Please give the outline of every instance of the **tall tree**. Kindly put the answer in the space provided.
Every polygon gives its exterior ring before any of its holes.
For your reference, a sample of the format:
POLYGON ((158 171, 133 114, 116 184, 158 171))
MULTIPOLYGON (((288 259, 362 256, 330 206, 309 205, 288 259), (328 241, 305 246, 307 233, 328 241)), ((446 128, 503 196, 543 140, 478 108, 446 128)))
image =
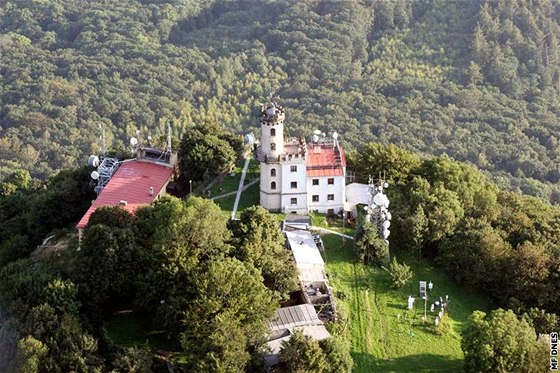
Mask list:
POLYGON ((298 285, 297 277, 291 253, 285 246, 285 239, 281 231, 279 223, 275 216, 260 206, 254 206, 242 211, 239 220, 233 220, 229 222, 232 235, 233 255, 240 260, 251 264, 261 271, 266 286, 278 292, 283 298, 287 297, 288 293, 297 289, 298 285))

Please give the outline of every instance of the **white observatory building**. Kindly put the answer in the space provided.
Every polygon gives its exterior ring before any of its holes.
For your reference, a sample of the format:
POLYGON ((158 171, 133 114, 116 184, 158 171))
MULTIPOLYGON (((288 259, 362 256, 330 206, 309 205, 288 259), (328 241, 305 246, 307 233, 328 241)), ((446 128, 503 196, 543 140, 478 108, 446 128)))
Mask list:
POLYGON ((271 211, 290 213, 305 214, 309 212, 317 212, 331 214, 337 214, 344 208, 345 196, 346 162, 344 152, 338 141, 337 132, 333 133, 332 138, 328 138, 316 130, 311 143, 307 144, 304 138, 284 138, 284 127, 285 113, 284 108, 272 102, 261 105, 260 115, 261 135, 260 145, 256 149, 256 158, 260 163, 261 170, 260 183, 260 204, 265 208, 271 211))

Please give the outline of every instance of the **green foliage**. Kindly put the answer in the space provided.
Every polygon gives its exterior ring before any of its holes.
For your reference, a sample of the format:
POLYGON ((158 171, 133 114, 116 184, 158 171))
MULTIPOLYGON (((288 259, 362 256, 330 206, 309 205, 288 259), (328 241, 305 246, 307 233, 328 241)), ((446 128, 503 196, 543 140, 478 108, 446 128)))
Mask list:
POLYGON ((36 373, 40 371, 41 361, 48 353, 48 347, 38 340, 30 336, 19 341, 16 359, 16 371, 24 373, 36 373))
POLYGON ((326 373, 350 373, 354 364, 350 352, 349 345, 341 338, 337 336, 334 336, 318 342, 327 360, 327 365, 323 372, 326 373))
POLYGON ((208 181, 219 173, 231 170, 234 165, 235 161, 240 154, 243 145, 241 137, 229 132, 222 127, 214 123, 208 123, 200 124, 188 129, 181 141, 181 145, 179 153, 181 174, 185 180, 192 180, 193 182, 208 181))
POLYGON ((554 313, 548 313, 544 310, 535 307, 531 307, 527 312, 522 315, 531 325, 535 330, 537 334, 549 334, 553 331, 557 330, 560 323, 558 316, 554 313))
POLYGON ((300 331, 296 330, 292 335, 289 340, 283 342, 280 351, 280 361, 286 372, 292 373, 323 372, 327 367, 327 362, 326 357, 318 342, 314 340, 310 337, 305 335, 300 331))
POLYGON ((358 228, 355 239, 356 245, 361 262, 365 264, 381 266, 387 264, 389 260, 389 248, 385 240, 379 237, 378 229, 370 222, 367 222, 358 228))
POLYGON ((258 269, 263 277, 265 285, 271 289, 277 291, 283 299, 287 298, 289 293, 299 288, 297 276, 290 252, 285 246, 285 239, 281 231, 276 217, 260 206, 254 206, 243 210, 239 220, 230 221, 230 228, 232 232, 232 244, 235 248, 234 256, 244 262, 250 263, 258 269))
POLYGON ((394 257, 390 264, 388 269, 390 274, 392 283, 395 288, 401 288, 405 286, 409 282, 413 275, 410 267, 403 262, 402 264, 398 263, 396 257, 394 257))
POLYGON ((534 350, 538 348, 535 331, 527 321, 520 319, 511 311, 506 311, 499 309, 491 312, 488 318, 484 312, 476 311, 471 315, 463 334, 462 347, 465 354, 465 370, 471 372, 529 372, 532 363, 542 369, 548 364, 548 360, 532 361, 534 350))
MULTIPOLYGON (((498 177, 506 188, 523 190, 546 198, 557 198, 560 174, 558 165, 559 47, 553 1, 472 2, 420 1, 323 2, 310 1, 270 3, 265 7, 225 2, 141 2, 130 0, 109 4, 95 2, 54 1, 30 2, 8 0, 0 11, 0 60, 5 78, 0 88, 2 128, 0 132, 0 176, 4 167, 29 170, 32 175, 44 178, 63 166, 80 164, 89 154, 99 152, 100 122, 105 128, 109 147, 123 148, 127 140, 138 128, 145 139, 150 132, 155 140, 166 133, 168 123, 177 137, 212 123, 237 132, 253 132, 258 126, 253 111, 274 89, 289 109, 290 128, 308 135, 314 130, 342 133, 345 145, 357 146, 373 140, 428 154, 447 154, 457 160, 470 162, 498 177)), ((360 177, 380 172, 377 161, 360 177)), ((214 146, 203 149, 221 154, 214 146)))
POLYGON ((273 315, 278 299, 276 295, 265 287, 257 269, 250 264, 246 264, 232 258, 209 262, 207 268, 197 277, 195 286, 196 295, 186 308, 182 322, 184 332, 181 338, 183 350, 193 371, 202 372, 233 372, 242 371, 249 359, 248 346, 262 340, 267 328, 266 321, 273 315))
POLYGON ((126 347, 119 351, 112 362, 113 368, 110 373, 117 373, 134 372, 145 373, 152 372, 151 367, 152 363, 150 353, 148 351, 134 347, 126 347))

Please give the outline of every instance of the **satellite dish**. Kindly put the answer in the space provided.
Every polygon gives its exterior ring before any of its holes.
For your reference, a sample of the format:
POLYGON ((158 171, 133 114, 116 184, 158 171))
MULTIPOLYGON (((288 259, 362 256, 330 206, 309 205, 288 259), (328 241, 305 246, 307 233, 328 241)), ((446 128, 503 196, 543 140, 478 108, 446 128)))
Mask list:
POLYGON ((322 135, 322 137, 326 137, 326 133, 323 132, 322 135))
POLYGON ((385 206, 388 204, 388 200, 386 196, 382 193, 378 193, 374 196, 373 200, 374 204, 378 206, 385 206))
POLYGON ((130 144, 132 147, 136 147, 138 143, 138 141, 136 137, 131 137, 130 140, 130 144))
POLYGON ((99 161, 99 157, 98 157, 94 155, 90 155, 90 156, 88 160, 88 166, 97 167, 98 167, 100 162, 99 161))
POLYGON ((369 206, 364 206, 364 210, 367 211, 369 210, 369 206))
POLYGON ((337 140, 338 136, 338 133, 336 132, 334 132, 332 136, 334 140, 337 140))
POLYGON ((383 238, 386 239, 389 237, 390 233, 391 232, 387 229, 386 228, 383 232, 383 238))
POLYGON ((389 184, 385 182, 383 185, 384 188, 388 188, 389 186, 389 184))
POLYGON ((313 133, 318 136, 320 136, 322 134, 320 130, 316 129, 313 133))
POLYGON ((387 212, 386 214, 386 218, 387 220, 391 220, 392 218, 392 216, 390 212, 387 212))
POLYGON ((389 228, 391 224, 389 220, 387 220, 383 222, 383 228, 387 229, 389 228))
POLYGON ((315 144, 316 143, 319 141, 319 136, 315 134, 314 136, 313 134, 312 140, 315 144))
POLYGON ((92 171, 90 175, 93 180, 98 180, 100 175, 99 172, 95 171, 92 171))

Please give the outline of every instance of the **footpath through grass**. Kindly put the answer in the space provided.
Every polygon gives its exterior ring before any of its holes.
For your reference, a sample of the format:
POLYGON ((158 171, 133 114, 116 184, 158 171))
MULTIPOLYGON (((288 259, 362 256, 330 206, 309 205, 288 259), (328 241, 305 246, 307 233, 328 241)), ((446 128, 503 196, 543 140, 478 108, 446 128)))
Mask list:
POLYGON ((489 310, 491 305, 484 297, 466 290, 454 284, 450 278, 428 261, 419 262, 410 258, 403 259, 412 267, 414 276, 409 285, 399 290, 392 289, 389 275, 385 270, 366 267, 359 264, 351 240, 343 242, 342 238, 332 235, 322 237, 326 248, 325 257, 327 268, 339 308, 345 318, 345 327, 351 340, 352 350, 356 372, 458 372, 462 370, 463 354, 460 345, 460 332, 469 315, 476 309, 489 310), (448 309, 445 316, 450 324, 450 330, 442 335, 437 335, 428 330, 440 308, 431 313, 429 309, 432 302, 448 294, 450 300, 448 309), (418 297, 418 284, 420 280, 431 281, 435 284, 433 290, 430 294, 427 306, 428 323, 424 326, 421 319, 424 312, 424 301, 418 297), (407 298, 411 293, 416 299, 412 312, 407 312, 406 308, 407 298))

